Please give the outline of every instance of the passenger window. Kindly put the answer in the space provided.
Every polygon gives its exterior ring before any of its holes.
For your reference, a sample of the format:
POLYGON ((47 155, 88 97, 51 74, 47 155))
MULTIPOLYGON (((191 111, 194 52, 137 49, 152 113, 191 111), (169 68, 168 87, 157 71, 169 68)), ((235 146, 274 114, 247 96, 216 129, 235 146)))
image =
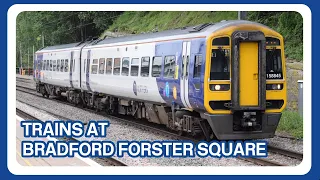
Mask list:
POLYGON ((60 60, 58 58, 57 63, 57 71, 60 71, 60 60))
POLYGON ((68 59, 65 59, 65 72, 68 72, 69 70, 69 68, 68 59))
POLYGON ((84 64, 83 65, 84 69, 84 73, 86 73, 86 68, 87 64, 86 61, 88 60, 84 59, 84 64))
POLYGON ((193 77, 196 78, 200 77, 201 75, 201 71, 202 59, 202 55, 197 55, 195 56, 194 67, 194 72, 193 77))
POLYGON ((212 50, 211 61, 210 80, 229 80, 230 78, 229 62, 230 60, 230 50, 228 49, 214 49, 212 50))
POLYGON ((43 60, 40 60, 39 65, 40 63, 39 68, 39 70, 42 70, 43 64, 43 60))
POLYGON ((129 59, 130 58, 126 57, 122 59, 122 68, 121 75, 126 76, 128 76, 129 72, 129 59))
POLYGON ((111 74, 112 72, 112 58, 107 58, 106 61, 106 74, 111 74))
POLYGON ((45 59, 43 65, 42 70, 45 70, 46 66, 46 61, 45 59))
POLYGON ((175 56, 165 56, 164 67, 164 77, 169 78, 174 78, 175 72, 175 56))
POLYGON ((98 59, 93 59, 92 65, 93 64, 98 64, 98 59))
POLYGON ((50 71, 52 71, 52 60, 50 60, 50 71))
POLYGON ((133 76, 138 76, 139 70, 139 58, 132 58, 131 63, 131 70, 130 75, 133 76))
POLYGON ((162 57, 153 57, 152 68, 152 77, 160 77, 161 73, 162 63, 162 57))
POLYGON ((150 59, 150 57, 142 57, 141 60, 141 76, 144 77, 148 77, 149 75, 150 59))
POLYGON ((99 74, 104 74, 105 62, 105 58, 100 58, 99 61, 99 74))
POLYGON ((64 70, 64 61, 65 60, 61 59, 61 63, 60 70, 62 73, 64 70))
POLYGON ((46 70, 49 71, 50 69, 50 60, 47 60, 46 70))
POLYGON ((56 60, 53 60, 53 71, 56 71, 56 60))
POLYGON ((99 65, 91 65, 91 74, 97 74, 98 66, 99 65))
POLYGON ((114 70, 113 74, 116 75, 120 75, 120 58, 115 58, 114 61, 114 70))

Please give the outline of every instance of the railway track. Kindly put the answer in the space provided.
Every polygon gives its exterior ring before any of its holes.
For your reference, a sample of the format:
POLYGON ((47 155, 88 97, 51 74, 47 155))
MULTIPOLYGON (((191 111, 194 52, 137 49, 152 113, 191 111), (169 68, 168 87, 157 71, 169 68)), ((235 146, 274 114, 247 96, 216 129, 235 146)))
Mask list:
MULTIPOLYGON (((109 166, 127 166, 126 164, 114 158, 95 158, 99 163, 99 161, 103 161, 103 164, 109 166)), ((26 120, 30 120, 41 121, 35 117, 21 110, 16 108, 16 114, 22 118, 26 120)), ((70 141, 70 140, 74 141, 78 141, 79 140, 75 138, 65 137, 63 138, 58 138, 61 140, 66 141, 70 141)), ((55 116, 57 115, 47 112, 48 113, 53 115, 55 116)), ((63 118, 66 119, 68 118, 63 118)))
POLYGON ((269 145, 268 146, 268 151, 282 155, 293 158, 298 159, 302 161, 303 159, 303 154, 298 152, 293 151, 286 149, 284 149, 282 148, 269 145))
MULTIPOLYGON (((171 139, 178 140, 188 140, 197 143, 199 140, 190 137, 182 136, 179 135, 174 132, 171 132, 167 130, 161 126, 159 126, 146 122, 137 121, 133 119, 128 119, 126 118, 109 115, 105 113, 99 112, 97 112, 94 110, 86 108, 82 109, 83 110, 100 115, 102 115, 116 120, 121 121, 144 130, 150 131, 154 133, 160 134, 171 139)), ((268 151, 274 153, 284 156, 300 160, 302 160, 304 154, 296 152, 269 145, 268 146, 268 151)), ((238 157, 239 159, 263 166, 288 166, 285 164, 283 164, 263 158, 248 158, 238 157)), ((29 94, 36 95, 43 98, 40 94, 36 93, 34 89, 29 87, 21 86, 17 85, 18 89, 16 90, 24 92, 29 94), (24 90, 22 89, 27 89, 30 91, 29 92, 24 90), (31 91, 29 90, 33 91, 35 92, 30 92, 31 91)), ((57 102, 72 106, 74 107, 74 105, 68 102, 59 100, 52 98, 49 99, 57 102)))

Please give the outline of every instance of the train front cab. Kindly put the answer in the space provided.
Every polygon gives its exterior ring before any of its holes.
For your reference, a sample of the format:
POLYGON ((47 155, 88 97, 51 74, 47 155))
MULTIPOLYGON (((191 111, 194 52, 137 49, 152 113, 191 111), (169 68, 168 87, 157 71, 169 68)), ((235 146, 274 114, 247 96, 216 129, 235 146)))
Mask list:
POLYGON ((215 136, 219 139, 256 139, 273 137, 281 117, 281 113, 286 105, 286 84, 285 80, 286 76, 283 40, 282 36, 278 33, 266 27, 258 25, 248 24, 247 25, 233 26, 214 32, 207 40, 207 54, 204 87, 204 104, 207 112, 204 115, 211 127, 215 136))

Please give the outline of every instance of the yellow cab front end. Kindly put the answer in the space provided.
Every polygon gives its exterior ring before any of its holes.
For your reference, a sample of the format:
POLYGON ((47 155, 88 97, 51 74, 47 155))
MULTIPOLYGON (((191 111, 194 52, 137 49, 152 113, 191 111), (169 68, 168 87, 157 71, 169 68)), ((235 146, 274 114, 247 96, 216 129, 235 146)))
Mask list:
POLYGON ((286 105, 286 78, 284 48, 283 38, 280 34, 265 26, 251 23, 241 23, 243 24, 232 25, 214 32, 207 38, 206 63, 204 79, 204 104, 206 111, 205 116, 212 129, 215 136, 219 139, 256 139, 273 137, 281 117, 281 113, 286 105))

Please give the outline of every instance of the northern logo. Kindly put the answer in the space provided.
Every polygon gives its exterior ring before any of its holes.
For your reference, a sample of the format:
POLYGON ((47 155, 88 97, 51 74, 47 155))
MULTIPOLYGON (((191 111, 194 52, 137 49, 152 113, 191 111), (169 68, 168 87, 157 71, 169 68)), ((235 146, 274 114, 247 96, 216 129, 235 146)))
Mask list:
POLYGON ((133 91, 136 96, 137 96, 137 88, 136 81, 134 81, 133 84, 133 91))

